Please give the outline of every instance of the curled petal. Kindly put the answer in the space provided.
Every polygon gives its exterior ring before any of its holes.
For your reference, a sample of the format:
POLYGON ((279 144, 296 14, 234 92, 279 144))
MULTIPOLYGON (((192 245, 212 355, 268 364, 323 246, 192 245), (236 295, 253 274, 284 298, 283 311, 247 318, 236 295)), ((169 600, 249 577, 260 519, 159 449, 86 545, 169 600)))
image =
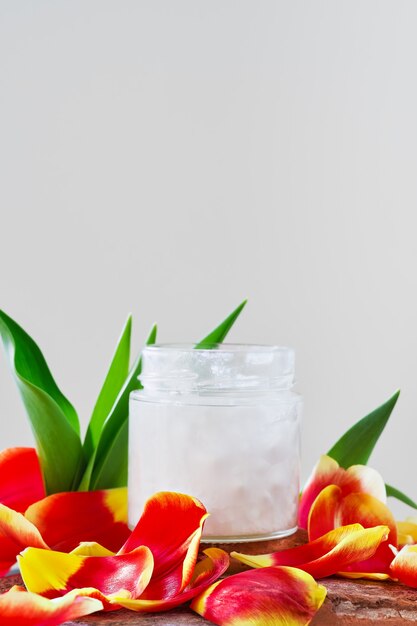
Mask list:
POLYGON ((354 524, 335 529, 323 536, 307 544, 286 550, 264 555, 248 555, 232 552, 231 556, 252 567, 283 566, 291 566, 299 568, 317 578, 327 577, 344 570, 353 563, 367 559, 373 556, 383 541, 387 539, 389 532, 389 528, 385 526, 380 526, 373 528, 365 529, 359 524, 354 524))
POLYGON ((0 533, 4 536, 11 540, 19 547, 19 551, 25 547, 30 546, 44 548, 48 548, 39 531, 34 525, 21 514, 5 506, 0 504, 0 533))
POLYGON ((409 519, 405 521, 398 521, 396 524, 397 527, 398 541, 399 546, 401 546, 409 544, 413 544, 417 543, 417 524, 409 519))
MULTIPOLYGON (((311 542, 334 529, 337 525, 335 522, 335 517, 343 497, 341 488, 336 485, 329 485, 322 490, 315 500, 311 507, 308 519, 308 537, 311 542)), ((361 523, 357 519, 354 523, 361 523)))
POLYGON ((56 600, 50 600, 33 593, 28 592, 19 587, 15 587, 0 596, 0 623, 4 626, 56 626, 100 610, 104 607, 99 600, 86 597, 78 597, 76 593, 72 592, 56 600))
POLYGON ((311 507, 308 522, 308 529, 309 539, 313 540, 335 528, 342 526, 358 523, 367 528, 381 525, 388 526, 390 530, 389 542, 396 546, 397 540, 397 533, 395 521, 391 512, 386 505, 379 500, 368 494, 362 493, 352 493, 344 496, 341 488, 335 485, 330 485, 321 491, 311 507))
POLYGON ((17 554, 23 549, 29 546, 44 548, 48 547, 45 543, 37 528, 21 514, 5 506, 0 504, 0 576, 6 574, 10 567, 15 563, 17 554))
POLYGON ((67 492, 54 494, 30 506, 25 515, 40 531, 44 539, 51 548, 61 551, 70 552, 81 542, 98 542, 111 551, 117 551, 126 540, 130 533, 127 524, 127 488, 122 488, 108 490, 88 492, 67 492))
POLYGON ((319 460, 307 482, 302 494, 300 501, 299 512, 299 526, 307 529, 308 517, 312 505, 316 498, 323 489, 330 485, 336 485, 340 487, 344 496, 350 493, 368 493, 386 504, 386 491, 384 482, 378 471, 363 465, 359 465, 351 466, 346 470, 339 466, 337 462, 329 456, 323 455, 319 460))
POLYGON ((192 601, 191 608, 203 617, 220 626, 244 626, 250 624, 254 626, 265 626, 275 624, 291 624, 291 626, 304 626, 309 623, 321 606, 326 596, 326 589, 320 585, 308 574, 298 569, 278 566, 247 571, 231 576, 214 584, 192 601))
POLYGON ((177 595, 168 599, 148 600, 140 598, 136 599, 114 596, 112 601, 128 609, 139 612, 156 612, 169 610, 187 602, 198 595, 221 576, 227 570, 229 563, 229 558, 227 553, 220 549, 216 548, 209 548, 204 551, 205 558, 198 562, 194 570, 193 576, 191 581, 184 590, 177 595))
POLYGON ((391 563, 391 571, 394 578, 411 587, 417 588, 417 545, 407 545, 402 548, 391 563))
POLYGON ((95 542, 81 542, 75 549, 70 552, 70 554, 74 554, 82 556, 94 556, 98 557, 103 556, 114 556, 115 553, 95 542))
POLYGON ((129 538, 119 552, 120 555, 129 552, 139 545, 144 545, 150 548, 155 560, 154 572, 150 583, 144 593, 143 599, 152 600, 168 599, 176 596, 187 586, 191 579, 197 558, 199 545, 204 522, 208 515, 205 508, 198 500, 187 495, 171 492, 159 492, 147 501, 144 511, 137 525, 129 538))
POLYGON ((125 591, 134 597, 140 596, 151 578, 153 567, 153 558, 149 549, 142 546, 125 555, 105 556, 83 556, 33 548, 26 549, 18 558, 21 574, 27 589, 46 597, 53 598, 75 589, 91 588, 97 590, 98 594, 91 594, 105 602, 107 596, 125 591))
POLYGON ((343 498, 338 508, 335 522, 335 526, 356 523, 360 523, 366 528, 370 528, 381 524, 389 527, 390 531, 388 540, 392 545, 397 545, 397 530, 395 520, 392 513, 386 505, 379 500, 368 494, 362 493, 352 493, 343 498))
POLYGON ((10 508, 22 513, 33 503, 45 497, 45 490, 37 453, 34 448, 14 447, 16 448, 8 448, 0 452, 0 502, 10 508))

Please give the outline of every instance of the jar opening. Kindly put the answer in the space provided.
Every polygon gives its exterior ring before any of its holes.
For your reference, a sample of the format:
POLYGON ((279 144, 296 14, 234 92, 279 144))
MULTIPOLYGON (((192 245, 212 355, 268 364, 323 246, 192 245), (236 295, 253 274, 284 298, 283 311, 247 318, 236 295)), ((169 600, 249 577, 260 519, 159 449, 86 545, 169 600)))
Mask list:
POLYGON ((206 394, 253 391, 286 390, 291 389, 294 383, 294 349, 286 347, 246 344, 224 344, 214 344, 209 348, 195 348, 193 344, 158 344, 146 347, 142 353, 142 373, 140 377, 145 393, 164 392, 183 394, 188 393, 206 394))

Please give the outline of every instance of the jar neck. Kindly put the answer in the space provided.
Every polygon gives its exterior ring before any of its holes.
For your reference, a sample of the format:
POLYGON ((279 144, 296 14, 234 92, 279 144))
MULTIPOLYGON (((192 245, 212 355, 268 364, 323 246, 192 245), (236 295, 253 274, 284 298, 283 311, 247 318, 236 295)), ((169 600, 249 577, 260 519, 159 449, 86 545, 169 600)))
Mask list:
POLYGON ((276 346, 263 346, 228 344, 218 344, 212 349, 195 349, 193 345, 174 345, 166 344, 146 347, 142 355, 142 372, 140 380, 146 394, 188 395, 190 394, 203 396, 277 393, 279 391, 291 390, 294 383, 294 351, 290 348, 284 348, 276 346))

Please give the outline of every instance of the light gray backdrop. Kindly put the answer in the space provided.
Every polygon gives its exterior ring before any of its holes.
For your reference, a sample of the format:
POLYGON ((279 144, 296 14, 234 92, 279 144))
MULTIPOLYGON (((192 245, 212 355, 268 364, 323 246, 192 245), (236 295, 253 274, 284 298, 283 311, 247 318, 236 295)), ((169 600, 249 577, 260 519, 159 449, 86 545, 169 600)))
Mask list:
MULTIPOLYGON (((134 345, 138 351, 153 320, 159 321, 161 341, 197 340, 247 295, 250 303, 229 339, 236 341, 290 344, 297 349, 298 388, 305 396, 303 475, 346 428, 401 387, 400 402, 372 461, 388 480, 416 497, 417 343, 416 255, 417 145, 417 3, 404 1, 134 0, 0 0, 0 255, 1 307, 21 323, 40 344, 61 388, 77 407, 85 423, 106 370, 116 340, 129 310, 135 315, 134 345)), ((32 438, 2 350, 0 357, 0 446, 31 443, 32 438)))

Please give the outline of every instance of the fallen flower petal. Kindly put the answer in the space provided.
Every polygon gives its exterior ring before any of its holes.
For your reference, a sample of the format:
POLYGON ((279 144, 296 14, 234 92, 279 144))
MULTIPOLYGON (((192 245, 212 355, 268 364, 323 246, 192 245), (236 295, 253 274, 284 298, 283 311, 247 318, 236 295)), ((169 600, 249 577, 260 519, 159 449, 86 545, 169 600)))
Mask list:
POLYGON ((307 626, 321 606, 326 596, 326 588, 320 585, 307 573, 295 568, 278 566, 246 571, 217 582, 193 600, 190 607, 201 616, 220 626, 270 626, 280 624, 287 624, 293 626, 307 626))
POLYGON ((119 606, 138 612, 156 612, 169 610, 189 601, 203 591, 223 574, 229 566, 229 557, 227 553, 220 549, 216 548, 209 548, 203 551, 205 557, 196 564, 191 582, 178 595, 165 599, 147 600, 142 597, 137 599, 122 597, 115 595, 111 600, 119 606))
POLYGON ((387 501, 385 484, 379 473, 375 470, 363 465, 356 465, 352 466, 347 469, 341 468, 336 461, 327 455, 322 455, 319 460, 308 480, 301 496, 299 510, 299 526, 307 529, 308 517, 312 505, 316 498, 323 489, 330 485, 336 485, 340 487, 344 496, 350 493, 368 493, 384 503, 387 501))
POLYGON ((413 544, 417 543, 417 523, 409 520, 414 518, 409 518, 404 521, 397 521, 396 526, 397 526, 398 540, 398 545, 401 546, 409 544, 413 544))
POLYGON ((394 578, 411 587, 417 588, 417 545, 407 545, 402 548, 391 563, 391 571, 394 578))
POLYGON ((34 525, 21 514, 1 504, 0 505, 0 531, 1 535, 6 537, 16 543, 17 546, 21 546, 19 551, 24 547, 30 546, 44 548, 48 548, 39 531, 34 525))
POLYGON ((161 492, 156 494, 147 501, 142 515, 131 535, 118 554, 128 553, 139 545, 146 545, 151 551, 154 558, 154 572, 151 580, 143 595, 143 599, 152 600, 166 599, 175 597, 187 586, 191 579, 198 554, 199 545, 204 522, 208 515, 203 505, 196 499, 184 494, 169 492, 161 492))
POLYGON ((320 537, 332 528, 358 523, 367 529, 382 525, 390 528, 387 540, 378 547, 374 555, 361 561, 355 562, 348 566, 345 572, 356 572, 355 576, 348 575, 356 578, 360 577, 376 579, 389 578, 391 560, 395 557, 395 550, 397 543, 397 533, 395 521, 389 508, 379 500, 365 493, 356 493, 343 496, 341 488, 335 485, 331 485, 322 490, 311 507, 308 523, 308 532, 310 541, 320 537))
POLYGON ((20 587, 15 587, 0 596, 0 623, 4 626, 57 626, 71 620, 102 610, 103 605, 99 600, 86 597, 80 597, 74 592, 69 593, 62 597, 54 600, 50 600, 36 594, 28 592, 20 587))
POLYGON ((75 548, 69 554, 74 554, 82 556, 114 556, 115 553, 95 542, 82 542, 75 548))
POLYGON ((132 597, 140 596, 151 578, 153 567, 153 558, 149 549, 142 546, 127 554, 111 556, 84 556, 34 548, 27 548, 18 558, 22 578, 28 590, 49 598, 57 597, 75 589, 92 588, 93 594, 105 602, 107 596, 124 591, 128 592, 132 597), (96 589, 100 595, 94 593, 96 589))
POLYGON ((127 488, 122 488, 108 490, 88 492, 64 492, 51 495, 29 507, 25 515, 39 530, 46 543, 53 549, 68 552, 75 548, 81 542, 97 542, 115 552, 123 545, 130 533, 127 523, 127 488))
POLYGON ((45 490, 39 462, 37 454, 34 448, 17 447, 13 448, 8 448, 0 452, 0 502, 10 508, 22 513, 33 503, 45 497, 45 490))
POLYGON ((21 514, 11 509, 4 505, 0 504, 0 576, 6 574, 12 565, 15 563, 17 554, 23 549, 28 546, 44 548, 48 547, 45 543, 37 528, 21 514))
POLYGON ((312 542, 293 548, 265 555, 250 555, 232 552, 231 556, 248 565, 255 568, 280 565, 297 567, 317 578, 327 577, 345 569, 353 563, 367 559, 374 555, 381 543, 387 539, 390 529, 386 526, 378 526, 374 528, 365 529, 359 524, 353 524, 333 530, 312 542))
POLYGON ((308 533, 310 541, 315 539, 338 527, 358 523, 364 527, 369 528, 381 525, 388 526, 390 530, 389 542, 396 546, 397 540, 397 532, 396 525, 393 515, 386 505, 376 498, 366 493, 351 493, 345 496, 341 488, 335 485, 330 485, 321 491, 311 507, 308 522, 308 533))

